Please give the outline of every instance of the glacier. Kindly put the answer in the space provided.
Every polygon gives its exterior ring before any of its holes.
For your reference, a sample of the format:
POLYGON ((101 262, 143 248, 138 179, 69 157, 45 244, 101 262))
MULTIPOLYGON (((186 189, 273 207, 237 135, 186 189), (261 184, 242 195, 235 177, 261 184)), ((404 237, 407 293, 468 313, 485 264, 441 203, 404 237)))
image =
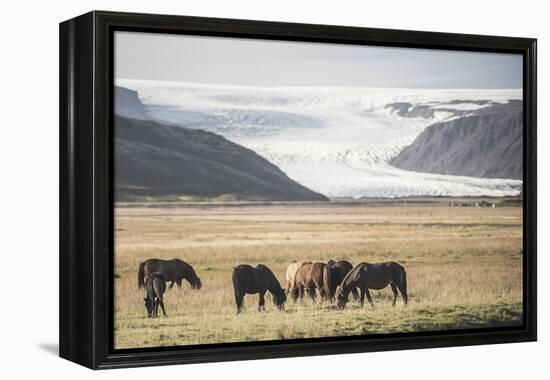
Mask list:
POLYGON ((455 118, 470 110, 475 110, 497 103, 505 103, 512 99, 522 99, 521 90, 509 89, 482 90, 454 89, 450 90, 342 87, 255 87, 125 79, 116 79, 116 85, 136 91, 150 116, 160 121, 213 132, 254 151, 276 165, 292 179, 313 190, 330 197, 393 197, 420 196, 514 196, 521 192, 522 180, 491 179, 423 173, 401 170, 390 165, 389 161, 408 145, 429 125, 455 118), (407 112, 417 105, 429 109, 429 116, 407 116, 407 112), (401 104, 401 113, 395 112, 391 104, 401 104))

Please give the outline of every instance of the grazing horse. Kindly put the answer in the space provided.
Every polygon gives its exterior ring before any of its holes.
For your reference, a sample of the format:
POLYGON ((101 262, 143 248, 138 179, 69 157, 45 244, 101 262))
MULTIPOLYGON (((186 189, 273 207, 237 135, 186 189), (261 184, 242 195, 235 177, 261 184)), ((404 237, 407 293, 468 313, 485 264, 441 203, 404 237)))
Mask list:
POLYGON ((303 299, 304 291, 309 295, 314 302, 316 302, 316 289, 318 289, 321 297, 321 299, 328 299, 328 295, 330 294, 331 281, 330 274, 327 264, 319 262, 314 263, 308 262, 304 262, 298 269, 294 278, 294 283, 291 292, 294 301, 296 302, 298 296, 303 299))
POLYGON ((304 295, 304 291, 308 293, 312 299, 315 299, 315 290, 310 282, 309 273, 313 263, 309 262, 302 262, 297 269, 295 274, 293 284, 292 282, 290 293, 294 302, 296 302, 298 298, 302 299, 304 295))
POLYGON ((294 260, 288 265, 285 277, 286 278, 285 293, 288 295, 292 288, 293 287, 295 275, 299 268, 304 262, 294 260))
MULTIPOLYGON (((338 261, 330 260, 327 263, 330 274, 330 289, 328 297, 331 302, 335 300, 335 294, 338 287, 342 282, 347 273, 353 269, 353 265, 349 261, 343 260, 338 261)), ((359 299, 359 295, 356 288, 351 290, 355 300, 359 299)))
POLYGON ((166 316, 163 300, 163 295, 166 289, 165 279, 163 275, 157 272, 155 272, 148 275, 145 282, 146 296, 144 299, 145 305, 147 312, 149 318, 158 317, 159 305, 162 309, 163 315, 166 316))
POLYGON ((337 302, 338 307, 343 309, 347 302, 349 293, 355 288, 359 288, 361 293, 360 296, 361 306, 363 306, 365 295, 371 307, 374 307, 369 289, 380 290, 390 285, 394 296, 392 306, 395 306, 398 290, 401 294, 406 306, 408 302, 406 273, 404 268, 396 262, 386 262, 377 264, 360 263, 347 274, 343 280, 336 294, 337 302))
POLYGON ((254 268, 246 263, 238 266, 233 270, 232 279, 237 310, 238 315, 243 307, 244 296, 247 294, 259 294, 259 302, 258 311, 265 310, 265 301, 264 296, 268 290, 272 295, 274 303, 279 310, 283 310, 286 299, 286 295, 284 290, 271 270, 267 266, 260 264, 254 268))
POLYGON ((172 288, 176 284, 181 288, 182 280, 184 279, 188 281, 193 289, 200 289, 202 286, 201 280, 196 274, 192 266, 185 262, 179 259, 165 260, 152 258, 140 263, 138 271, 138 287, 140 288, 145 284, 145 280, 148 275, 155 272, 162 274, 166 282, 170 281, 171 283, 169 288, 172 288))

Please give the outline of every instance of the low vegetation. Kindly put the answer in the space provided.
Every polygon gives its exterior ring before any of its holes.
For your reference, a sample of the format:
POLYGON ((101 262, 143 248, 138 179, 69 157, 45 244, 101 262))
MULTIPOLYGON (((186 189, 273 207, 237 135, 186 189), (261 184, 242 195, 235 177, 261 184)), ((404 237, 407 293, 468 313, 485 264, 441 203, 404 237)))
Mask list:
POLYGON ((435 204, 381 206, 361 204, 259 205, 183 205, 160 207, 144 204, 116 209, 115 258, 115 348, 179 345, 366 334, 490 327, 522 324, 522 210, 518 207, 487 208, 451 207, 440 202, 435 204), (267 294, 267 312, 257 312, 258 296, 246 295, 244 312, 237 316, 231 280, 232 269, 241 262, 255 265, 262 263, 270 267, 284 286, 284 276, 287 265, 293 259, 325 261, 332 259, 348 259, 354 264, 361 262, 397 261, 407 269, 409 307, 404 307, 400 297, 395 308, 391 308, 391 290, 371 291, 375 308, 361 307, 353 300, 343 311, 328 303, 313 304, 308 298, 297 304, 288 301, 284 312, 278 312, 267 294), (137 270, 140 262, 152 257, 167 259, 178 257, 193 265, 202 281, 202 290, 194 290, 186 283, 181 287, 167 290, 164 300, 168 316, 148 320, 143 303, 143 289, 137 288, 137 270))

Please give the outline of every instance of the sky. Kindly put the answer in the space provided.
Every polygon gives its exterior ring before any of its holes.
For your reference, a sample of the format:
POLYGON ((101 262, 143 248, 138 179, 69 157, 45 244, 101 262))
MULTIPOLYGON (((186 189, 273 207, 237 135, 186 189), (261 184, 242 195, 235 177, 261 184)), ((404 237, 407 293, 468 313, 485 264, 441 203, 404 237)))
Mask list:
POLYGON ((115 32, 115 78, 120 79, 136 79, 255 86, 329 86, 423 88, 446 89, 450 88, 489 89, 504 88, 508 89, 522 88, 522 56, 518 54, 489 53, 403 48, 279 41, 125 32, 115 32))

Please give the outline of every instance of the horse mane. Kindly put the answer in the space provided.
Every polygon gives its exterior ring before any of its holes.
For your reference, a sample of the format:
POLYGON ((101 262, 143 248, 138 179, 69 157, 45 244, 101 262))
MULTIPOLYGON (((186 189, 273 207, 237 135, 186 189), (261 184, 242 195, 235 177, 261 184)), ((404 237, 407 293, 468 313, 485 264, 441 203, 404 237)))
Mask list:
POLYGON ((193 278, 194 281, 197 282, 195 281, 199 278, 198 277, 193 267, 190 265, 186 263, 186 268, 193 278))
POLYGON ((169 261, 171 261, 180 264, 183 271, 181 274, 185 280, 186 279, 192 286, 202 286, 200 279, 197 275, 194 269, 190 264, 185 261, 178 258, 174 258, 169 261))
POLYGON ((280 283, 273 272, 272 273, 271 269, 266 266, 262 264, 258 264, 256 268, 256 269, 260 270, 266 274, 269 278, 269 281, 270 285, 268 289, 272 292, 275 291, 280 294, 280 293, 284 293, 284 289, 281 287, 280 283))
POLYGON ((357 274, 361 269, 362 271, 363 265, 361 265, 366 263, 360 263, 346 274, 343 279, 340 285, 340 288, 345 298, 346 297, 347 297, 354 287, 356 280, 357 274))

